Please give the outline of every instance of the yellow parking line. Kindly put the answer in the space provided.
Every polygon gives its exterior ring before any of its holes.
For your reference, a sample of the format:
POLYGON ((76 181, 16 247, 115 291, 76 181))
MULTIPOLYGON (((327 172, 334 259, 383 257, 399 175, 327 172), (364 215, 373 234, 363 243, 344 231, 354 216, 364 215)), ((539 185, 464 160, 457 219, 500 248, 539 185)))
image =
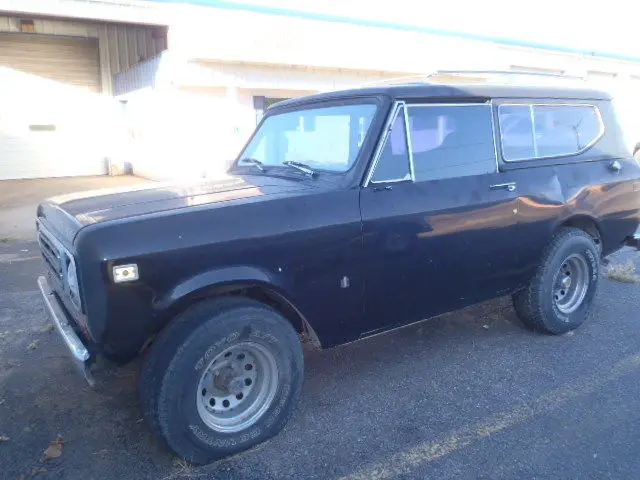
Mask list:
POLYGON ((491 435, 528 420, 535 416, 549 411, 579 396, 592 393, 609 383, 640 368, 640 353, 625 358, 610 369, 600 374, 582 378, 543 395, 530 403, 488 418, 487 420, 452 432, 437 440, 423 443, 393 455, 342 478, 342 480, 359 480, 388 479, 411 472, 415 468, 441 458, 491 435))

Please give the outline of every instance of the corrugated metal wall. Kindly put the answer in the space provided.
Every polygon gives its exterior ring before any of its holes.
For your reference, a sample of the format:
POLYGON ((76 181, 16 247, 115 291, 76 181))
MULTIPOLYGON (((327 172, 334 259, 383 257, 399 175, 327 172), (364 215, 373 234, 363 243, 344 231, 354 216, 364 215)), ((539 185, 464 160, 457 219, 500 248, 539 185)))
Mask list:
POLYGON ((111 74, 116 75, 126 69, 155 56, 166 49, 166 34, 154 35, 155 27, 149 27, 129 25, 106 25, 105 32, 109 53, 109 58, 111 74))
POLYGON ((155 87, 162 60, 165 54, 159 54, 149 60, 143 61, 134 67, 131 67, 114 76, 113 95, 116 96, 125 94, 142 88, 151 87, 155 87))

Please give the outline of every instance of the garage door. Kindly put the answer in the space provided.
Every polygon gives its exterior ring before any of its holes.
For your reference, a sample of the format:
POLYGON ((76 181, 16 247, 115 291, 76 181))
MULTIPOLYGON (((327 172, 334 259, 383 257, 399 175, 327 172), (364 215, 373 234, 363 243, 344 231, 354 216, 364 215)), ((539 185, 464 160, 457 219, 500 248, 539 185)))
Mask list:
POLYGON ((94 175, 106 173, 105 157, 98 134, 103 123, 106 98, 100 94, 101 88, 98 48, 96 39, 72 38, 13 34, 0 34, 0 143, 0 179, 29 178, 81 175, 94 175))
POLYGON ((59 82, 88 89, 95 92, 100 92, 100 74, 97 41, 93 39, 74 39, 32 35, 0 35, 0 65, 59 82))

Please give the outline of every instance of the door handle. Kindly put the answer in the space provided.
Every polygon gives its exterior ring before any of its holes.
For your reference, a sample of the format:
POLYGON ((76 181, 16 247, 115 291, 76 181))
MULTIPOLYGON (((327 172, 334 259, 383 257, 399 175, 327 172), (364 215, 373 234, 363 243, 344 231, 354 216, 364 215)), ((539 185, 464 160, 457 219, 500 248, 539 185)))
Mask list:
POLYGON ((615 173, 619 173, 621 171, 622 167, 621 163, 617 160, 615 160, 611 162, 608 167, 609 169, 610 170, 615 173))
POLYGON ((511 192, 515 191, 517 186, 515 182, 511 182, 507 183, 490 185, 490 189, 493 190, 498 190, 503 189, 508 191, 511 192))
POLYGON ((387 185, 379 187, 374 187, 374 191, 390 191, 394 188, 391 187, 393 186, 387 185))

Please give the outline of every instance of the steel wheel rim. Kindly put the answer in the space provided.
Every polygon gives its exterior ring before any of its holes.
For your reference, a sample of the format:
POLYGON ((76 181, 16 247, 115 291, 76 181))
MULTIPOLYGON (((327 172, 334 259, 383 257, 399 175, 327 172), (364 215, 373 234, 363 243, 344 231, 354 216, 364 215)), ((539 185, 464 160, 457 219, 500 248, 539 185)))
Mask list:
POLYGON ((562 264, 556 277, 552 294, 556 306, 561 313, 569 314, 577 310, 583 302, 588 290, 589 284, 589 268, 586 260, 582 255, 576 254, 571 254, 562 264))
POLYGON ((241 342, 224 350, 208 364, 201 376, 196 393, 197 410, 203 422, 212 429, 219 432, 232 433, 244 430, 256 423, 272 404, 278 385, 278 372, 276 360, 272 352, 263 345, 253 342, 241 342))

